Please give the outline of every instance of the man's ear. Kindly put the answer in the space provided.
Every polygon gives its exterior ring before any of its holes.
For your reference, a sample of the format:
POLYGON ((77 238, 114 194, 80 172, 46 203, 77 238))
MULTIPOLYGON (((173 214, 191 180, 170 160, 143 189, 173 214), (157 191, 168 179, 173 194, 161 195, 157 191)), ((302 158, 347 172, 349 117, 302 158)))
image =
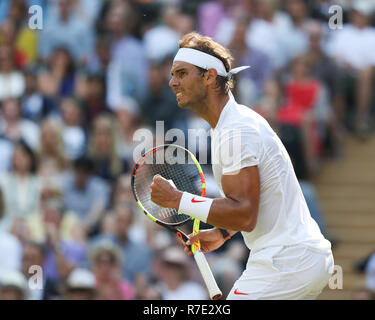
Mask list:
POLYGON ((217 73, 216 69, 210 68, 211 69, 207 70, 204 76, 205 80, 207 84, 208 85, 212 85, 212 84, 216 86, 217 73))

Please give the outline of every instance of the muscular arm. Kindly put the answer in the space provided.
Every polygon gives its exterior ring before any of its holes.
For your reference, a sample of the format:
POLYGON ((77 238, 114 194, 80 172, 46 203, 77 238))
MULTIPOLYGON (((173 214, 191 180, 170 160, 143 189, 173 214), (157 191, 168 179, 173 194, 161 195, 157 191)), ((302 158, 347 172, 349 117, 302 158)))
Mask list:
MULTIPOLYGON (((241 169, 239 173, 235 175, 222 175, 222 187, 226 197, 214 200, 211 206, 207 219, 207 223, 219 228, 226 229, 232 235, 237 231, 245 231, 249 232, 253 230, 256 224, 260 194, 260 180, 257 166, 252 166, 241 169)), ((155 203, 161 206, 179 209, 182 192, 173 187, 167 180, 157 175, 151 187, 151 200, 155 203)))
POLYGON ((256 166, 252 166, 241 169, 238 175, 222 175, 222 187, 226 197, 221 199, 215 199, 212 204, 208 217, 207 222, 208 223, 217 227, 227 229, 232 236, 237 231, 252 231, 256 224, 259 204, 260 192, 260 181, 258 167, 256 166))

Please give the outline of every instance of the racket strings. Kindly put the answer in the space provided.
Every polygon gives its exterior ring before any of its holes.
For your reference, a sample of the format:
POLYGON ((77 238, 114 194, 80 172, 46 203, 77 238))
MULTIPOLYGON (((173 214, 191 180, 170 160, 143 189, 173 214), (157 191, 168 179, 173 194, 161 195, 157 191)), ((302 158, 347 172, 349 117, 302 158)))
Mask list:
POLYGON ((177 189, 201 196, 202 186, 201 178, 197 167, 190 159, 188 152, 176 147, 170 146, 167 148, 160 148, 155 152, 149 155, 150 158, 142 163, 137 170, 136 176, 134 179, 134 190, 138 199, 147 211, 155 218, 166 223, 173 224, 178 224, 190 219, 188 215, 179 215, 176 209, 169 208, 164 208, 159 206, 152 202, 151 197, 151 191, 150 186, 153 181, 153 177, 157 174, 168 180, 172 180, 177 189))

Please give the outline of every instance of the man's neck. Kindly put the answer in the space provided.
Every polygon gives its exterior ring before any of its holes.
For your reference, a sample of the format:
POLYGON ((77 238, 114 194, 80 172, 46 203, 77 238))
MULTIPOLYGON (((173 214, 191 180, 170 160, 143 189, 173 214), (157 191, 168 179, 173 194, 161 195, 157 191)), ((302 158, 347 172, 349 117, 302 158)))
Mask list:
POLYGON ((214 94, 216 95, 208 95, 207 99, 205 101, 205 105, 199 107, 199 110, 203 110, 203 112, 202 113, 198 112, 196 113, 210 124, 211 128, 215 128, 219 120, 222 111, 229 100, 229 96, 228 94, 222 95, 218 95, 214 94))

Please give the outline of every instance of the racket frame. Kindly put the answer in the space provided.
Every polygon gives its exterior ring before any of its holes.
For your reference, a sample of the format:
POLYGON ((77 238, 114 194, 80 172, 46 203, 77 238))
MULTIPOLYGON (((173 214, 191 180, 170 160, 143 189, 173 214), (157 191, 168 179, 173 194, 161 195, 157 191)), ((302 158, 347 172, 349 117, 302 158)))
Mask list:
MULTIPOLYGON (((138 205, 142 211, 149 219, 162 226, 174 233, 185 242, 190 238, 181 230, 178 227, 186 223, 191 220, 194 220, 193 227, 193 234, 199 233, 200 220, 193 217, 177 223, 166 223, 152 216, 142 204, 138 198, 135 190, 135 186, 134 182, 139 168, 147 157, 161 148, 166 148, 170 146, 177 147, 188 153, 188 154, 196 166, 200 175, 202 186, 201 196, 206 197, 206 185, 203 171, 198 161, 192 153, 187 149, 175 144, 166 144, 157 146, 144 153, 141 158, 134 167, 131 179, 131 183, 132 191, 138 205)), ((222 295, 222 293, 218 287, 208 264, 201 249, 200 242, 196 241, 190 246, 195 260, 201 273, 212 300, 218 300, 222 295)))

